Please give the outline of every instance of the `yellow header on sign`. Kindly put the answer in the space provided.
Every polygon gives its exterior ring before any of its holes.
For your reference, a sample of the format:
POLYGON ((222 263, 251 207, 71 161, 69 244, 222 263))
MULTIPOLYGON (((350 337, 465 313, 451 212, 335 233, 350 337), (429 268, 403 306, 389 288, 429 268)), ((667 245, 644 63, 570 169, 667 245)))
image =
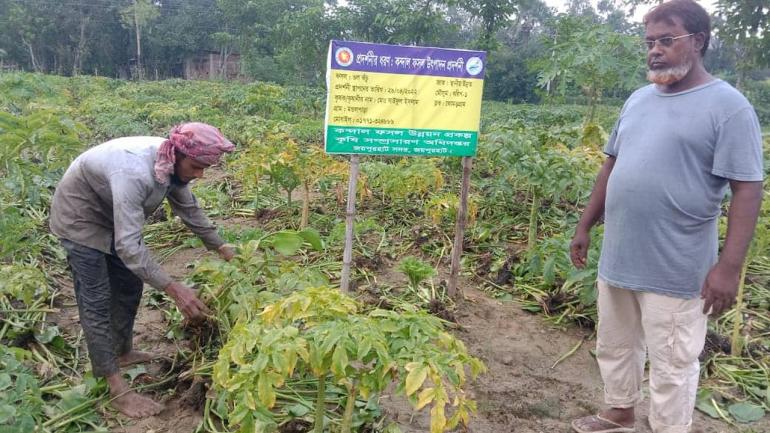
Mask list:
POLYGON ((329 109, 327 123, 339 126, 362 126, 392 128, 477 131, 480 123, 480 107, 483 89, 483 80, 474 79, 332 70, 329 83, 329 109))

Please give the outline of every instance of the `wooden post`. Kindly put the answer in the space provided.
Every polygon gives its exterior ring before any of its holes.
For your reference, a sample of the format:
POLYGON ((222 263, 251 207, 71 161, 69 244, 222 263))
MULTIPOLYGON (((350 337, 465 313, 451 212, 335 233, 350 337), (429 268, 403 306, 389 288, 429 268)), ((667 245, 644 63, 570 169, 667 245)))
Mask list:
POLYGON ((467 215, 469 190, 470 186, 470 176, 472 165, 472 157, 463 157, 462 162, 463 172, 460 201, 457 216, 455 234, 451 256, 451 262, 450 275, 448 289, 448 295, 454 298, 457 294, 457 285, 460 267, 460 261, 463 248, 463 241, 467 215))
POLYGON ((359 169, 359 156, 354 154, 350 160, 350 170, 348 191, 346 217, 345 243, 343 257, 343 264, 341 278, 341 289, 343 293, 350 293, 350 276, 352 259, 353 237, 353 231, 355 212, 356 190, 357 180, 359 169))

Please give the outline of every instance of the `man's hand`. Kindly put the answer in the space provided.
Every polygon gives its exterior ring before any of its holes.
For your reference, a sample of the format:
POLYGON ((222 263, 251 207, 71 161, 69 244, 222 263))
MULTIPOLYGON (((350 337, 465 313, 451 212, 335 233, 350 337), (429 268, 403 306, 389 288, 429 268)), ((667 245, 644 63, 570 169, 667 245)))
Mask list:
POLYGON ((586 230, 578 227, 570 245, 570 257, 572 262, 576 268, 581 269, 585 268, 587 254, 590 243, 590 233, 586 230))
POLYGON ((195 291, 181 283, 176 282, 172 282, 165 289, 169 296, 173 298, 177 306, 185 317, 189 320, 196 320, 204 318, 207 315, 211 313, 203 302, 199 300, 195 291))
POLYGON ((712 316, 717 317, 732 306, 735 301, 740 279, 741 269, 724 265, 719 262, 712 267, 707 276, 704 285, 701 296, 704 301, 703 313, 708 315, 710 309, 712 316))
POLYGON ((233 258, 235 254, 234 250, 230 247, 226 245, 221 245, 217 250, 221 258, 228 262, 233 258))

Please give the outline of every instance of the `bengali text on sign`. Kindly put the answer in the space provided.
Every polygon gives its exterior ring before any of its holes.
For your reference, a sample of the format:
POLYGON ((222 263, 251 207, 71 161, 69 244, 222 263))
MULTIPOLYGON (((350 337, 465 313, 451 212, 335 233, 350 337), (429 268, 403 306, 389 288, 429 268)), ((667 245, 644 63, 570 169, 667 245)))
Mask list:
POLYGON ((327 153, 346 154, 472 156, 476 154, 485 61, 485 52, 434 48, 400 46, 354 42, 331 41, 327 74, 326 149, 327 153))

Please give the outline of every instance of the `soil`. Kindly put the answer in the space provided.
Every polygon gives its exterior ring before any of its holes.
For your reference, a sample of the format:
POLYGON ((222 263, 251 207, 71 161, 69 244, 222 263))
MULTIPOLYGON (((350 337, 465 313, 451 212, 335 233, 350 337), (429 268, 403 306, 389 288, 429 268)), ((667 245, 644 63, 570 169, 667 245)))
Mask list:
MULTIPOLYGON (((470 394, 478 402, 478 413, 464 431, 477 433, 528 432, 569 432, 571 419, 598 412, 602 398, 602 383, 597 365, 590 352, 595 344, 588 331, 574 327, 557 328, 544 321, 542 317, 525 312, 514 302, 501 302, 478 290, 469 281, 460 281, 465 297, 452 312, 452 327, 455 335, 465 342, 470 352, 484 361, 489 370, 470 386, 470 394), (577 351, 554 367, 554 363, 582 341, 577 351)), ((152 395, 167 408, 157 416, 136 420, 127 419, 108 409, 103 410, 112 431, 126 433, 193 433, 201 420, 202 407, 208 384, 187 380, 152 395)), ((162 312, 147 305, 140 307, 135 329, 135 347, 170 357, 177 351, 174 342, 166 337, 167 327, 162 312)), ((427 413, 414 413, 403 398, 385 394, 381 400, 385 414, 405 432, 429 432, 429 417, 427 413)), ((80 333, 72 288, 66 284, 59 299, 61 311, 54 319, 61 328, 73 336, 80 333)), ((167 259, 163 266, 173 277, 182 278, 189 272, 190 264, 210 253, 202 249, 184 249, 167 259)), ((693 431, 707 433, 733 432, 737 430, 718 420, 711 419, 696 411, 693 431)), ((388 266, 378 265, 379 281, 386 283, 401 276, 388 266)), ((647 405, 639 405, 636 432, 650 432, 646 422, 647 405)), ((168 360, 147 365, 149 376, 167 371, 168 360)), ((766 419, 748 426, 756 432, 770 431, 770 420, 766 419)), ((87 358, 83 355, 81 369, 87 365, 87 358)), ((82 354, 86 351, 84 342, 81 348, 82 354)), ((149 297, 145 295, 145 305, 149 297)))

